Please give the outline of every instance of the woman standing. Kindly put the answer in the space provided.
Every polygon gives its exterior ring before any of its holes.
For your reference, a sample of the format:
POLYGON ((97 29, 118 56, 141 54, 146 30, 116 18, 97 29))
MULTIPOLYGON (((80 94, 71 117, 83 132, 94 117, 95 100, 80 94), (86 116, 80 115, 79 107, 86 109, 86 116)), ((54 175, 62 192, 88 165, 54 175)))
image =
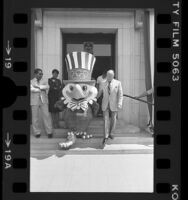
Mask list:
POLYGON ((50 78, 48 79, 49 89, 48 95, 49 103, 49 112, 51 113, 53 125, 54 128, 58 128, 59 126, 58 121, 59 123, 59 109, 54 107, 55 103, 59 100, 62 95, 62 85, 61 81, 57 78, 59 74, 59 71, 57 69, 53 69, 55 70, 52 70, 52 78, 50 78))

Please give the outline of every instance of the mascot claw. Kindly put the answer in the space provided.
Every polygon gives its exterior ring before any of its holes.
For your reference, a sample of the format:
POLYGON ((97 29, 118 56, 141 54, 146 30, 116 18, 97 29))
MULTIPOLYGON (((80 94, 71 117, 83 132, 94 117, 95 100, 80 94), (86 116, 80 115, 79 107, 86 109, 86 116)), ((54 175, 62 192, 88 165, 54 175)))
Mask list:
POLYGON ((90 135, 85 132, 68 132, 67 140, 64 142, 59 143, 59 145, 60 149, 65 150, 71 149, 69 148, 75 143, 76 139, 76 138, 89 139, 93 137, 90 133, 90 135))
POLYGON ((77 138, 88 139, 92 138, 93 137, 90 133, 90 135, 85 132, 76 132, 75 134, 77 138))
POLYGON ((59 143, 59 147, 64 150, 66 150, 70 149, 71 146, 75 143, 76 139, 76 138, 73 132, 68 132, 67 140, 65 142, 59 143))

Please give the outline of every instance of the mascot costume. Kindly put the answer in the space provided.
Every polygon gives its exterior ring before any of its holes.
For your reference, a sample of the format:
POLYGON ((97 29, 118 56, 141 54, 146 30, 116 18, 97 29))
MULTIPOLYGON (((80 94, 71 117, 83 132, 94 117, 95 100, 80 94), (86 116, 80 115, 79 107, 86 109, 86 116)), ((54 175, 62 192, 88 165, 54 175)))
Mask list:
POLYGON ((59 143, 60 148, 66 150, 70 148, 76 141, 76 138, 90 139, 93 136, 87 133, 87 129, 93 117, 97 115, 99 108, 96 97, 98 92, 95 86, 95 80, 91 80, 91 76, 96 59, 93 55, 87 52, 73 52, 68 54, 67 54, 65 59, 68 73, 68 80, 63 81, 65 85, 62 91, 63 97, 57 103, 56 101, 55 107, 59 108, 62 111, 64 111, 64 119, 66 126, 69 130, 66 141, 59 143))

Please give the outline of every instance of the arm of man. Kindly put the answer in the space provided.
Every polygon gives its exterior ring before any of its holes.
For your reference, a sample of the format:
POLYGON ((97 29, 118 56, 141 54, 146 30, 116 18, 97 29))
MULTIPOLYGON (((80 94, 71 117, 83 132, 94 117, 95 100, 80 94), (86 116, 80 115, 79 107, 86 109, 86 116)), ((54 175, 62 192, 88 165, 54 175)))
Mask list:
POLYGON ((147 95, 149 95, 153 94, 154 90, 152 87, 151 89, 146 91, 147 93, 147 95))
POLYGON ((123 100, 123 91, 122 86, 120 81, 119 80, 118 94, 118 108, 121 109, 122 108, 123 100))
POLYGON ((154 91, 152 87, 150 90, 145 91, 141 94, 139 96, 135 96, 135 98, 139 98, 138 99, 149 95, 154 93, 152 92, 154 91))
POLYGON ((143 93, 137 96, 134 97, 137 98, 139 98, 137 99, 144 97, 148 95, 147 92, 148 91, 144 91, 143 93))
POLYGON ((49 87, 48 83, 44 82, 44 83, 40 85, 40 89, 43 90, 48 90, 49 88, 49 87))
POLYGON ((31 92, 37 92, 35 93, 40 92, 41 92, 40 88, 36 85, 35 85, 33 81, 31 80, 30 84, 30 88, 31 92))

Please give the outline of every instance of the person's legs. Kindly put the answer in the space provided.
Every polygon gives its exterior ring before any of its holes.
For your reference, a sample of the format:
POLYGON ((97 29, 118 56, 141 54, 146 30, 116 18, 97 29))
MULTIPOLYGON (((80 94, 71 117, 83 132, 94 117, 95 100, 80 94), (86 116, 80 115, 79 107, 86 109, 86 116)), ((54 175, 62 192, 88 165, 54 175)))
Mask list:
POLYGON ((58 128, 59 126, 59 112, 55 112, 54 115, 55 118, 54 119, 55 127, 58 128))
POLYGON ((111 118, 110 122, 111 120, 110 127, 110 133, 109 133, 113 138, 113 136, 115 132, 117 119, 117 111, 111 111, 111 118))
POLYGON ((42 112, 42 116, 46 132, 48 135, 53 133, 52 122, 52 120, 50 114, 48 110, 48 105, 46 104, 42 104, 41 107, 42 112))
POLYGON ((52 112, 50 112, 51 116, 52 124, 53 128, 55 128, 54 125, 54 113, 52 112))
POLYGON ((99 105, 99 107, 98 116, 102 116, 103 115, 102 108, 102 97, 103 99, 102 94, 98 99, 97 101, 99 105))
POLYGON ((103 112, 104 126, 104 138, 108 138, 109 132, 109 109, 108 108, 104 111, 103 112))
POLYGON ((57 117, 56 112, 51 112, 51 115, 53 128, 57 128, 57 117))
POLYGON ((41 130, 39 124, 39 106, 37 105, 33 105, 31 106, 32 118, 32 127, 34 135, 36 136, 41 134, 41 130))

